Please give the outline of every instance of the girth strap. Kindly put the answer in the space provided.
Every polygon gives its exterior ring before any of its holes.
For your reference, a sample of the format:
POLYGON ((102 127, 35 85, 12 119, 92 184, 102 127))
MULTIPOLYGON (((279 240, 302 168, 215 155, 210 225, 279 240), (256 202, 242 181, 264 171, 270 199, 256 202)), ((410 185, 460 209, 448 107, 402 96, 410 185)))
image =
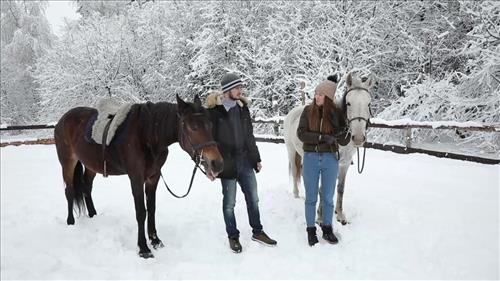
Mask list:
POLYGON ((114 119, 114 115, 108 115, 108 119, 109 119, 104 129, 102 140, 102 149, 103 167, 103 176, 105 177, 109 176, 107 174, 107 167, 105 157, 106 146, 106 142, 108 134, 109 129, 112 121, 114 119))

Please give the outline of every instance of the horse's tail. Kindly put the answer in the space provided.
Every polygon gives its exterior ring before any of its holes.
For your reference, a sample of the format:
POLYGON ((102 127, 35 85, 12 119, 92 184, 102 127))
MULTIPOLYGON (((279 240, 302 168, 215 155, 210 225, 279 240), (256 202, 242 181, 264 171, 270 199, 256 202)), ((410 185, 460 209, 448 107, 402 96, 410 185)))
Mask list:
POLYGON ((85 210, 84 194, 85 186, 83 174, 84 174, 83 166, 80 161, 77 161, 74 171, 73 181, 74 199, 75 205, 77 206, 79 214, 81 214, 82 210, 85 210))
POLYGON ((295 152, 294 162, 295 166, 295 173, 294 177, 296 182, 294 183, 298 186, 299 185, 302 173, 302 167, 303 169, 302 162, 302 158, 299 153, 295 152))

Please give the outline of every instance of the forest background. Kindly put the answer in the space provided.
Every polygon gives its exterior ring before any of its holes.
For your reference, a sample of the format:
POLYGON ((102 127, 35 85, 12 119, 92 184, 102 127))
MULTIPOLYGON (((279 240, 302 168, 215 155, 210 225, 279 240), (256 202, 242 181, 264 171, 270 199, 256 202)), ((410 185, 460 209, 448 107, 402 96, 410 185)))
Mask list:
MULTIPOLYGON (((102 97, 112 97, 124 102, 167 101, 174 102, 176 94, 188 99, 199 93, 203 99, 210 90, 220 89, 220 78, 226 71, 235 71, 243 77, 247 94, 252 98, 251 112, 255 118, 280 118, 301 102, 301 83, 309 101, 315 86, 329 75, 337 73, 342 79, 349 71, 374 74, 377 82, 372 94, 372 111, 375 118, 393 120, 474 122, 491 125, 500 124, 500 2, 491 1, 229 1, 77 1, 73 2, 80 18, 67 22, 60 35, 55 35, 45 16, 48 1, 1 1, 1 125, 43 124, 57 121, 64 112, 75 106, 94 106, 102 97)), ((414 130, 413 141, 422 145, 466 147, 471 153, 500 155, 500 133, 445 130, 414 130)), ((384 129, 371 129, 369 139, 385 143, 401 141, 401 132, 384 129)), ((273 128, 264 126, 256 128, 260 133, 271 133, 273 128)), ((343 92, 345 81, 341 79, 338 92, 343 92)))

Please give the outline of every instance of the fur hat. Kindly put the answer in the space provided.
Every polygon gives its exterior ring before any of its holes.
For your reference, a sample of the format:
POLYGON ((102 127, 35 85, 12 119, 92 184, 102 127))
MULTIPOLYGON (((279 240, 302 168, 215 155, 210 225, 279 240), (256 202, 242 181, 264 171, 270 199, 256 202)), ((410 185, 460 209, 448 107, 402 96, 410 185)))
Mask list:
POLYGON ((221 80, 222 92, 225 92, 230 90, 242 84, 242 80, 241 79, 237 74, 233 73, 226 73, 222 78, 221 80))
POLYGON ((328 76, 327 80, 324 81, 319 84, 315 89, 315 93, 318 94, 323 94, 331 100, 334 101, 334 96, 336 91, 337 85, 337 76, 335 75, 330 75, 332 76, 328 76))

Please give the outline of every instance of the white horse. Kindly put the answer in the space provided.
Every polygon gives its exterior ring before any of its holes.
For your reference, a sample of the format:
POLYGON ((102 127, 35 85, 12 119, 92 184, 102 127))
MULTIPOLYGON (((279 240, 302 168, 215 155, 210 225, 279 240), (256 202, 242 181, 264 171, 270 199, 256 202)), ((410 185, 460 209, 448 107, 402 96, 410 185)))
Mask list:
MULTIPOLYGON (((348 73, 346 80, 347 90, 341 99, 335 99, 334 104, 339 117, 344 121, 351 136, 351 141, 345 146, 340 146, 339 151, 339 169, 337 189, 337 199, 335 211, 337 221, 345 225, 347 222, 342 206, 343 195, 346 175, 357 148, 362 147, 366 140, 366 131, 371 113, 370 110, 371 97, 370 92, 374 83, 374 79, 372 75, 364 82, 356 74, 348 73)), ((305 106, 300 106, 291 110, 284 119, 284 140, 288 151, 289 171, 293 178, 293 192, 295 197, 299 198, 299 192, 298 187, 302 173, 303 144, 297 136, 297 129, 299 122, 300 116, 305 106)), ((321 205, 318 209, 318 219, 321 223, 321 205)))

